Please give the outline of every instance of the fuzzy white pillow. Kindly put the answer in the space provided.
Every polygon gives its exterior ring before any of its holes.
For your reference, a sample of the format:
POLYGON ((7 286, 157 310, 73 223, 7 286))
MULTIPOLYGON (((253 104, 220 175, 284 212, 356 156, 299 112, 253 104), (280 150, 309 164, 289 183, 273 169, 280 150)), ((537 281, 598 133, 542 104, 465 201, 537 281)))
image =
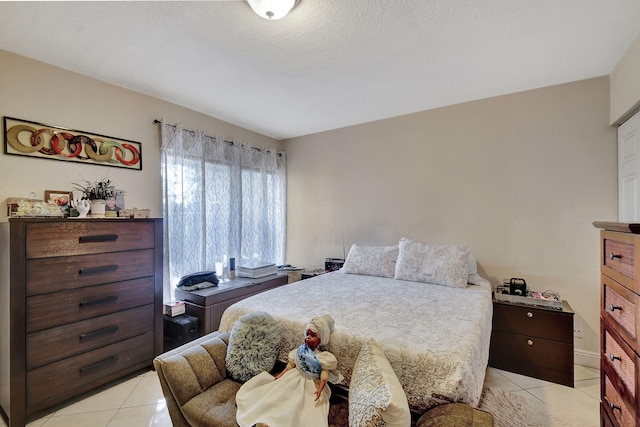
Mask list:
POLYGON ((232 328, 230 334, 226 357, 226 367, 228 376, 236 381, 244 382, 263 371, 270 372, 274 367, 279 351, 281 335, 277 321, 267 313, 259 311, 246 314, 237 319, 232 328))
POLYGON ((394 277, 396 261, 398 256, 398 246, 361 246, 353 243, 348 254, 343 267, 343 272, 352 274, 387 277, 394 277))
POLYGON ((469 263, 470 248, 466 246, 448 245, 444 246, 428 245, 402 238, 399 243, 399 253, 394 275, 395 279, 437 284, 447 286, 464 288, 467 284, 470 265, 469 263))

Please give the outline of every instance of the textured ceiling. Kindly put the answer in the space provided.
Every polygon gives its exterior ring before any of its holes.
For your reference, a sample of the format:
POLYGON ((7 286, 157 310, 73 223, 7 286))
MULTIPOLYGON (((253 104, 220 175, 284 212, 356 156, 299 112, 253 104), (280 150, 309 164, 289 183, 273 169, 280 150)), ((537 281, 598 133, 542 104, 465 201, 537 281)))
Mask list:
POLYGON ((472 100, 609 74, 640 31, 640 0, 303 0, 284 20, 268 21, 256 16, 245 1, 166 2, 0 2, 0 48, 200 111, 277 139, 283 139, 472 100))

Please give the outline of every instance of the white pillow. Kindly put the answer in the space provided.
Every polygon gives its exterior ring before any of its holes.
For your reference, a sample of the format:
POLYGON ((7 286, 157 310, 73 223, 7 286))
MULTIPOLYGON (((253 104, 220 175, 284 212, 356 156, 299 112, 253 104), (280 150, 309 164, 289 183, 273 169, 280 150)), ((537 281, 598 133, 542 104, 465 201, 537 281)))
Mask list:
POLYGON ((469 253, 468 268, 468 272, 469 276, 476 274, 478 270, 477 269, 477 265, 476 260, 473 254, 469 253))
POLYGON ((396 375, 380 347, 374 339, 370 338, 363 346, 355 362, 349 387, 349 427, 385 426, 409 427, 411 423, 411 416, 406 395, 396 375))
POLYGON ((468 278, 470 249, 468 246, 448 245, 444 246, 428 245, 402 238, 399 243, 399 253, 395 271, 395 278, 401 280, 415 281, 462 288, 466 287, 468 278))
POLYGON ((398 246, 385 246, 381 247, 367 246, 361 246, 353 244, 348 254, 343 267, 343 272, 353 274, 387 277, 393 277, 395 272, 395 266, 399 251, 398 246))

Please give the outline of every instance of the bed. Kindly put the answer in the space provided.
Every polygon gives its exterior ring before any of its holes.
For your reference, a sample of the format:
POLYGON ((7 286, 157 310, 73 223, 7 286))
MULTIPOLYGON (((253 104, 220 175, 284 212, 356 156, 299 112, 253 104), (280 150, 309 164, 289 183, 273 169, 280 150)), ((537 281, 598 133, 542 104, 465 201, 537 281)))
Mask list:
POLYGON ((462 402, 477 406, 480 398, 488 360, 492 315, 491 288, 489 282, 474 273, 469 273, 469 281, 474 282, 461 288, 436 284, 386 277, 348 273, 349 256, 342 271, 332 272, 267 291, 238 302, 226 309, 221 320, 220 331, 230 331, 235 321, 244 314, 256 311, 264 311, 272 315, 278 322, 283 335, 279 359, 285 361, 289 351, 301 344, 306 323, 313 316, 328 313, 335 319, 335 329, 328 349, 338 358, 338 369, 345 379, 341 385, 348 387, 355 360, 364 342, 372 337, 379 343, 400 381, 407 396, 411 411, 420 412, 442 403, 462 402))

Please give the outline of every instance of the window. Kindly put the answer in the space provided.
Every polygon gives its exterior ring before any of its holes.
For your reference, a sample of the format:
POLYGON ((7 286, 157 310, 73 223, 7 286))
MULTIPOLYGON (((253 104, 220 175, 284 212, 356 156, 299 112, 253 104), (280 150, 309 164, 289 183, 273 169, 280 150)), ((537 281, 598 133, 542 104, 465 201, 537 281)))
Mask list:
POLYGON ((205 136, 199 131, 194 132, 163 123, 162 145, 163 199, 165 257, 164 262, 164 301, 173 300, 173 290, 182 276, 201 271, 214 271, 216 263, 235 256, 237 265, 249 260, 269 261, 278 264, 284 263, 284 245, 286 221, 286 160, 284 154, 245 145, 230 144, 219 138, 205 136))

